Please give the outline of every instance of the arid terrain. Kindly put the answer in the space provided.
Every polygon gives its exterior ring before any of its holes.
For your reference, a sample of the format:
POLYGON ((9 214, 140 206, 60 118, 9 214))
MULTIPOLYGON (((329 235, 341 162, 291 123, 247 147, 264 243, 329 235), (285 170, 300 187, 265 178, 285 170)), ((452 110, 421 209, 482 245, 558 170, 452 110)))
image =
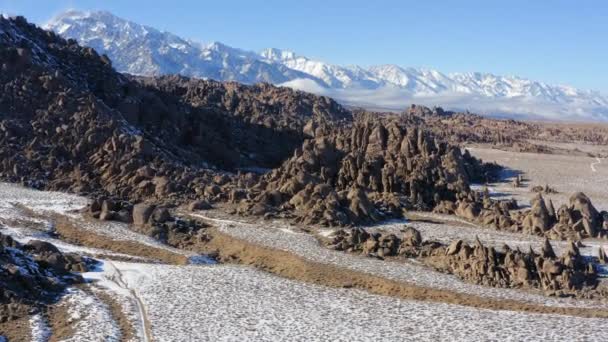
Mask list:
POLYGON ((142 78, 115 72, 108 57, 16 18, 0 18, 0 86, 0 292, 0 341, 359 341, 382 340, 440 341, 604 341, 608 333, 608 154, 607 127, 500 120, 415 106, 399 114, 349 109, 331 99, 268 84, 246 85, 172 76, 142 78))
MULTIPOLYGON (((282 220, 263 220, 234 217, 219 209, 191 212, 185 209, 179 215, 196 218, 208 224, 216 242, 199 253, 172 248, 133 231, 124 223, 92 220, 78 212, 90 202, 85 198, 61 193, 30 190, 17 185, 0 184, 4 200, 0 210, 1 233, 24 243, 35 239, 53 243, 63 252, 77 253, 97 260, 99 264, 82 274, 86 283, 72 287, 46 310, 32 316, 17 328, 4 331, 11 340, 131 340, 182 341, 202 337, 223 340, 243 339, 258 340, 298 339, 304 335, 311 339, 364 340, 378 338, 423 340, 452 339, 460 340, 529 339, 544 338, 550 340, 601 340, 606 331, 601 328, 608 314, 608 306, 604 300, 548 297, 537 291, 493 288, 464 282, 453 275, 441 273, 414 261, 383 260, 329 250, 320 241, 338 229, 295 224, 282 220), (70 220, 80 232, 75 238, 57 227, 57 221, 70 220), (161 260, 155 260, 146 249, 155 250, 161 260), (97 237, 91 241, 85 237, 89 232, 97 237)), ((425 238, 447 243, 459 238, 471 243, 478 239, 487 246, 541 250, 542 238, 522 234, 496 231, 447 215, 417 212, 408 219, 367 226, 368 231, 400 233, 405 225, 417 229, 425 238)), ((531 184, 554 180, 555 188, 565 192, 592 182, 605 170, 598 166, 597 172, 579 172, 577 184, 563 185, 556 180, 568 178, 569 168, 549 168, 554 172, 543 172, 543 165, 552 160, 558 165, 580 164, 580 157, 514 153, 487 148, 471 150, 474 155, 496 161, 514 170, 518 167, 531 184)), ((524 202, 532 197, 529 184, 515 189, 507 182, 487 185, 502 196, 518 196, 524 202)), ((581 253, 596 257, 600 248, 608 249, 607 241, 590 239, 582 241, 581 253)), ((566 242, 551 241, 557 255, 567 248, 566 242)), ((558 203, 563 196, 556 194, 553 198, 558 203)))

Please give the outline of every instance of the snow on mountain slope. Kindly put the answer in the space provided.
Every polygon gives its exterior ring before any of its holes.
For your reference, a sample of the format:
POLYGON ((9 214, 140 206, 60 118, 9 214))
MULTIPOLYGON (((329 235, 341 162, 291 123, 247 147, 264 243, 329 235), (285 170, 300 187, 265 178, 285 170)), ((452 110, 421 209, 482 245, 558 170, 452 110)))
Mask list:
POLYGON ((444 74, 438 71, 413 68, 404 68, 394 65, 381 65, 369 67, 334 65, 302 56, 290 51, 271 48, 258 53, 230 47, 220 43, 206 45, 186 40, 169 33, 121 19, 107 12, 89 12, 69 11, 54 18, 46 27, 68 38, 73 38, 109 56, 118 71, 142 75, 181 74, 186 76, 237 81, 244 83, 268 82, 334 97, 348 104, 372 107, 376 109, 401 110, 411 103, 442 106, 449 109, 477 111, 486 114, 570 120, 595 120, 608 121, 608 98, 597 92, 581 90, 566 86, 556 86, 512 76, 499 76, 487 73, 464 73, 444 74))
POLYGON ((302 56, 298 56, 294 53, 290 51, 285 51, 272 48, 261 51, 260 56, 267 61, 282 64, 292 69, 300 71, 313 76, 323 81, 325 86, 332 88, 362 88, 371 89, 376 88, 382 84, 382 80, 376 79, 372 73, 360 67, 344 67, 313 60, 302 56))
POLYGON ((80 44, 92 47, 101 53, 105 53, 111 58, 113 65, 118 71, 141 75, 181 74, 186 76, 224 80, 233 80, 245 83, 265 82, 278 83, 297 78, 310 78, 305 74, 288 68, 280 64, 272 64, 262 61, 257 54, 233 48, 220 43, 204 45, 188 41, 177 36, 119 18, 107 12, 90 12, 68 11, 55 18, 44 27, 50 29, 67 38, 77 39, 80 44))

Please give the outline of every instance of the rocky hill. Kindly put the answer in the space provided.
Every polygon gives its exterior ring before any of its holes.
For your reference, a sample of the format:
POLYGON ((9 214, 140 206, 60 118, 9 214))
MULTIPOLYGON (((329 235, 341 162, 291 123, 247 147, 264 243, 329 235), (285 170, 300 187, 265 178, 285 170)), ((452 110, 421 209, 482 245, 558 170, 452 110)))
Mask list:
POLYGON ((281 212, 288 212, 307 224, 320 223, 324 225, 344 225, 351 222, 366 223, 394 217, 401 217, 403 210, 412 209, 429 210, 442 200, 449 199, 453 200, 470 192, 469 181, 483 179, 485 167, 468 154, 462 155, 459 148, 441 141, 419 128, 414 120, 388 118, 383 120, 373 114, 358 117, 352 125, 336 128, 316 127, 315 139, 308 140, 282 166, 265 175, 252 191, 254 204, 246 209, 253 214, 281 212))
POLYGON ((149 187, 155 185, 142 182, 147 178, 170 176, 177 182, 188 172, 187 184, 195 178, 190 170, 195 169, 206 175, 213 173, 212 169, 230 171, 250 167, 267 168, 276 166, 305 139, 305 125, 308 121, 325 120, 337 123, 350 119, 350 113, 329 99, 291 90, 263 85, 252 87, 208 81, 193 81, 176 77, 154 79, 132 79, 115 72, 108 57, 97 55, 94 49, 81 47, 74 40, 66 40, 51 32, 40 29, 19 18, 0 20, 0 55, 3 71, 0 79, 3 89, 0 101, 1 176, 6 180, 22 182, 35 187, 85 192, 101 190, 124 198, 145 196, 149 187))
POLYGON ((419 119, 395 120, 365 115, 354 120, 352 113, 328 98, 265 84, 250 86, 169 76, 154 78, 130 77, 116 72, 107 56, 29 24, 22 18, 0 20, 0 60, 4 71, 0 76, 3 91, 0 98, 0 175, 3 179, 45 189, 69 190, 94 196, 103 195, 133 202, 150 201, 174 205, 201 198, 213 202, 244 202, 244 213, 262 214, 277 211, 298 215, 313 209, 320 214, 310 215, 310 223, 343 224, 374 221, 387 214, 399 215, 402 207, 416 206, 430 209, 441 200, 455 200, 458 193, 467 193, 469 181, 483 172, 479 163, 455 147, 434 139, 430 134, 418 128, 421 123, 419 119), (273 170, 262 177, 248 171, 273 170))

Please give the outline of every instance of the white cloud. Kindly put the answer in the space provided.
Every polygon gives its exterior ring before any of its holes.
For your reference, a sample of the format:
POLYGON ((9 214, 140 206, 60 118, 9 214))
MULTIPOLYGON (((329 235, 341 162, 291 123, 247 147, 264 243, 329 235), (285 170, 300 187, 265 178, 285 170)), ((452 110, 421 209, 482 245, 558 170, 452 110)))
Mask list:
POLYGON ((413 95, 404 89, 388 86, 376 89, 331 89, 322 86, 312 80, 304 79, 297 79, 280 85, 313 93, 332 97, 346 105, 359 106, 374 110, 402 111, 413 103, 428 106, 439 106, 449 110, 465 110, 484 115, 522 118, 579 121, 608 121, 608 109, 585 102, 553 103, 530 97, 493 98, 470 94, 462 93, 444 92, 439 94, 425 95, 413 95))

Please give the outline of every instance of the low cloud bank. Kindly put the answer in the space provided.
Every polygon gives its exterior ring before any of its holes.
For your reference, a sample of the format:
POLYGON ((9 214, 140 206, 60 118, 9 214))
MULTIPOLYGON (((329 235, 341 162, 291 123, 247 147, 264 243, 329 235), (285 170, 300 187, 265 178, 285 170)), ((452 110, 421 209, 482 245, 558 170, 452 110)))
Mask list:
POLYGON ((376 110, 401 111, 407 108, 412 103, 428 106, 439 106, 449 110, 468 111, 484 115, 517 118, 571 121, 601 121, 608 122, 608 108, 585 102, 551 103, 531 97, 492 98, 463 93, 454 93, 446 92, 438 94, 418 95, 413 95, 406 90, 395 87, 385 87, 371 90, 367 89, 337 89, 325 88, 312 80, 298 79, 280 85, 320 95, 329 96, 345 104, 376 110))

